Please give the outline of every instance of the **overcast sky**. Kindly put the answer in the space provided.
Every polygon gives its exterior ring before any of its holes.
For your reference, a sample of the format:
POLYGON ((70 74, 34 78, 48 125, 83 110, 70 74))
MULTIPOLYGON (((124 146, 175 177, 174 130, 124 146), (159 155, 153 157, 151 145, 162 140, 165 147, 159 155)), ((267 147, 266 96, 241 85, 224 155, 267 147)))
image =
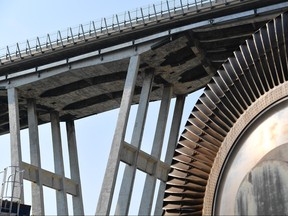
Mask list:
MULTIPOLYGON (((50 33, 87 23, 93 20, 98 20, 103 17, 110 17, 114 14, 136 9, 138 7, 160 2, 156 0, 106 0, 104 1, 96 0, 7 0, 0 0, 0 49, 8 45, 12 45, 18 42, 23 42, 27 39, 33 39, 37 36, 44 36, 50 33)), ((116 109, 105 113, 76 121, 76 132, 78 147, 78 151, 81 175, 85 214, 90 215, 95 213, 98 198, 109 153, 118 113, 116 109)), ((50 124, 40 126, 40 146, 42 155, 42 168, 52 171, 54 168, 52 150, 52 146, 50 124)), ((152 102, 149 107, 147 122, 149 129, 145 129, 142 144, 142 149, 150 153, 154 135, 151 134, 155 129, 159 104, 159 102, 152 102)), ((0 172, 5 167, 10 166, 10 159, 9 138, 7 135, 0 137, 1 152, 3 156, 0 157, 0 172)), ((49 204, 46 203, 45 209, 46 215, 56 214, 55 193, 52 189, 45 188, 45 201, 49 200, 49 204)), ((21 140, 23 157, 23 161, 30 162, 28 137, 25 131, 21 133, 21 140)), ((200 96, 199 92, 194 96, 189 96, 186 100, 186 106, 183 117, 185 119, 182 123, 182 130, 196 99, 200 96)), ((142 190, 136 190, 132 198, 130 214, 138 214, 137 203, 141 197, 142 190)), ((65 163, 65 175, 70 178, 69 166, 69 162, 67 158, 66 141, 65 135, 62 140, 63 144, 65 163)), ((25 182, 25 202, 30 205, 30 183, 25 182)), ((141 181, 145 176, 142 172, 137 172, 136 180, 139 189, 144 185, 141 181)), ((134 124, 129 123, 128 128, 128 133, 125 140, 129 142, 134 124)), ((135 118, 137 107, 133 106, 131 112, 131 117, 129 122, 135 118)), ((71 197, 69 197, 69 205, 71 205, 71 197)), ((170 128, 171 119, 167 125, 170 128)), ((64 128, 62 124, 63 134, 65 134, 64 128)), ((174 106, 174 99, 171 105, 174 106)), ((121 164, 121 169, 125 166, 121 164)))

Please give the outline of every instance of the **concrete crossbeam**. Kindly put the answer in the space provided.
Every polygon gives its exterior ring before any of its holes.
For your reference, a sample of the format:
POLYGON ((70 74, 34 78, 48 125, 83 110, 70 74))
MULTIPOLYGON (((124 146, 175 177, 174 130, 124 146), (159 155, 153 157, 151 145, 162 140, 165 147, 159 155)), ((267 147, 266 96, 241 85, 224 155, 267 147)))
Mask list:
POLYGON ((74 196, 78 196, 79 194, 79 189, 78 191, 79 186, 76 182, 68 178, 64 177, 64 178, 60 175, 54 173, 43 169, 41 169, 33 165, 23 162, 22 163, 22 168, 25 170, 24 175, 24 179, 33 182, 38 183, 36 182, 41 181, 43 185, 48 187, 59 191, 64 189, 65 188, 66 193, 67 193, 74 196), (39 180, 38 176, 41 176, 39 180), (63 179, 63 183, 62 185, 62 181, 63 179))
MULTIPOLYGON (((138 155, 137 164, 137 168, 145 173, 149 174, 162 181, 166 181, 170 167, 170 165, 156 158, 141 150, 139 150, 138 155)), ((138 149, 132 145, 127 143, 124 143, 120 158, 122 162, 123 162, 131 166, 132 165, 134 164, 134 158, 138 149)))
MULTIPOLYGON (((13 74, 9 74, 6 78, 0 76, 0 85, 6 86, 7 82, 7 79, 9 79, 9 87, 17 87, 37 81, 38 81, 61 74, 71 72, 71 70, 75 70, 80 69, 84 67, 89 67, 116 61, 121 60, 126 58, 130 58, 136 53, 140 55, 141 54, 151 49, 151 46, 161 39, 157 37, 153 38, 148 37, 150 38, 138 40, 138 42, 121 44, 117 46, 101 50, 101 54, 97 51, 82 56, 78 56, 70 59, 56 62, 35 68, 28 71, 22 71, 18 73, 13 74), (135 50, 136 46, 137 47, 136 51, 135 50)), ((162 37, 167 35, 165 33, 162 37)))

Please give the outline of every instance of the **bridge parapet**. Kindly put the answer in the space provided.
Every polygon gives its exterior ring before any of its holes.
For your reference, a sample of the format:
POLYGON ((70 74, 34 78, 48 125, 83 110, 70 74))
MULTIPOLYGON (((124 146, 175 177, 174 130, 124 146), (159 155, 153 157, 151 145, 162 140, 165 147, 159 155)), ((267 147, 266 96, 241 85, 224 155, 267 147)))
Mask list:
POLYGON ((219 6, 236 0, 225 0, 221 1, 213 0, 188 0, 184 2, 181 0, 170 0, 156 4, 151 5, 131 11, 128 11, 118 15, 118 14, 108 18, 102 18, 96 21, 92 21, 86 24, 80 24, 79 26, 72 28, 67 28, 66 30, 60 31, 30 40, 0 49, 0 58, 1 64, 23 58, 27 56, 32 56, 39 53, 43 53, 55 49, 72 45, 90 40, 94 40, 101 37, 124 31, 153 23, 164 22, 162 21, 172 19, 178 16, 182 16, 191 13, 198 13, 202 10, 211 7, 219 6))
MULTIPOLYGON (((30 40, 0 49, 0 68, 1 72, 5 71, 6 66, 19 61, 24 62, 32 57, 41 55, 46 58, 44 65, 55 61, 55 57, 48 62, 47 55, 42 55, 57 51, 68 50, 66 57, 71 57, 83 54, 78 50, 74 51, 81 46, 85 53, 95 51, 113 45, 114 42, 105 43, 104 40, 113 38, 113 41, 117 44, 137 39, 142 37, 148 33, 143 32, 144 28, 149 34, 166 30, 171 30, 173 27, 189 23, 189 24, 203 20, 213 23, 213 18, 222 15, 226 15, 235 12, 235 7, 239 11, 244 10, 256 4, 259 6, 259 0, 245 0, 247 1, 231 0, 167 0, 160 3, 137 9, 133 11, 129 11, 118 15, 114 15, 109 18, 103 18, 97 21, 92 21, 87 24, 81 24, 74 28, 67 28, 66 30, 60 31, 30 40), (101 46, 94 44, 101 42, 101 46), (119 36, 126 37, 122 40, 119 36), (243 8, 238 6, 243 4, 243 8), (128 36, 127 33, 134 34, 128 36)), ((262 6, 269 5, 268 1, 260 4, 262 6)), ((36 66, 28 64, 27 69, 36 66)), ((9 70, 15 72, 16 68, 9 70)), ((275 0, 274 4, 281 1, 275 0)), ((39 60, 36 65, 39 66, 39 60)))
POLYGON ((66 30, 60 31, 30 40, 0 49, 0 60, 3 65, 8 61, 13 61, 19 58, 23 58, 26 56, 30 56, 59 48, 85 41, 98 38, 118 32, 120 32, 140 26, 144 26, 149 23, 158 22, 168 19, 172 19, 176 16, 185 14, 198 12, 205 8, 223 4, 227 4, 230 0, 220 1, 210 0, 188 0, 184 4, 182 0, 171 0, 151 5, 131 11, 128 11, 118 15, 118 14, 108 18, 103 18, 99 20, 90 22, 86 24, 80 24, 79 26, 72 28, 67 28, 66 30))

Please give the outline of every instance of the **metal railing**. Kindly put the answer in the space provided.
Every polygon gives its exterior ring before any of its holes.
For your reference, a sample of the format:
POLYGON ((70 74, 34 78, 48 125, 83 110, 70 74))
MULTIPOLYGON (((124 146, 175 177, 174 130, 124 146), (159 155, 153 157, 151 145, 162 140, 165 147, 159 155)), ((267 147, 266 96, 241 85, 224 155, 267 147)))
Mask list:
POLYGON ((27 56, 32 56, 39 53, 50 51, 93 39, 96 40, 100 37, 106 36, 118 32, 120 32, 140 26, 146 25, 152 22, 158 22, 164 19, 170 19, 176 16, 185 14, 189 12, 198 12, 204 8, 211 7, 216 3, 220 2, 226 4, 228 0, 169 0, 163 1, 157 4, 150 5, 146 7, 139 8, 133 11, 128 11, 118 15, 114 15, 108 18, 103 18, 99 20, 90 22, 86 24, 80 24, 79 26, 50 34, 20 43, 0 49, 0 64, 23 58, 27 56))
POLYGON ((5 167, 4 171, 0 172, 1 183, 0 192, 0 215, 2 214, 9 213, 9 215, 18 215, 21 201, 23 186, 23 178, 24 170, 20 170, 18 166, 10 166, 6 168, 5 167), (14 213, 16 214, 11 214, 14 213))

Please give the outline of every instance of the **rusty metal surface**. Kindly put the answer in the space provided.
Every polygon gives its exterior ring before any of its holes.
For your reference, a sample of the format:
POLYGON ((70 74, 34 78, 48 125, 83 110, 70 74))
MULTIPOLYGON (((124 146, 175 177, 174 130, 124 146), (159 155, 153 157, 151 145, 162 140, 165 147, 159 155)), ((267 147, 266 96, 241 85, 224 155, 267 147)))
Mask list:
POLYGON ((233 127, 249 107, 262 96, 276 88, 286 83, 288 78, 288 57, 287 53, 288 33, 288 13, 284 13, 269 22, 261 28, 250 37, 246 39, 244 44, 234 51, 234 55, 229 58, 223 64, 206 88, 193 109, 176 148, 167 184, 163 207, 164 215, 202 215, 203 205, 205 202, 206 208, 205 214, 211 214, 212 210, 214 191, 218 176, 212 179, 210 178, 211 169, 217 169, 219 175, 221 168, 221 164, 215 164, 215 159, 220 149, 227 149, 227 155, 230 149, 222 145, 233 127), (211 185, 207 192, 207 183, 211 185), (192 202, 186 202, 188 198, 192 202))

